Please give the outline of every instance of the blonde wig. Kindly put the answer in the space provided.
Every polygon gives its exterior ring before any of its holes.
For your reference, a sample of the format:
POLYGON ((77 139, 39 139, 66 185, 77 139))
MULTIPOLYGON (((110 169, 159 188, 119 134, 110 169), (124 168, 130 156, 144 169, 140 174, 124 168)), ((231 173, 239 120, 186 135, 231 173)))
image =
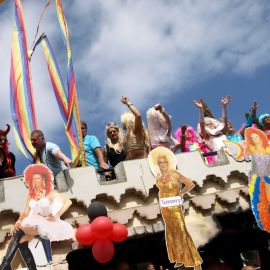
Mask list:
POLYGON ((121 122, 123 126, 124 129, 128 132, 132 131, 132 130, 135 125, 135 116, 130 112, 124 112, 121 116, 121 122))
POLYGON ((160 169, 158 163, 158 161, 162 158, 166 159, 168 162, 168 167, 170 172, 176 170, 177 161, 175 156, 172 151, 167 148, 163 147, 157 147, 149 153, 148 158, 149 165, 150 169, 156 178, 159 174, 160 176, 160 169))

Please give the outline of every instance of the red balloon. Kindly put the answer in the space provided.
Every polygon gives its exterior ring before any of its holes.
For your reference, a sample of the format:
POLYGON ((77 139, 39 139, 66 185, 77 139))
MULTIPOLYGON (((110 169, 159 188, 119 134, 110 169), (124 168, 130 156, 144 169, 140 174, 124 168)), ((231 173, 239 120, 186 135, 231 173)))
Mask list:
POLYGON ((118 223, 114 223, 116 224, 113 224, 113 229, 111 237, 111 240, 115 242, 121 242, 125 240, 126 240, 128 234, 128 230, 127 230, 126 226, 123 225, 118 223))
POLYGON ((91 224, 84 224, 79 227, 76 232, 76 235, 75 235, 78 242, 82 245, 90 245, 94 242, 96 238, 93 233, 92 230, 91 224))
POLYGON ((111 234, 113 229, 113 224, 111 220, 108 217, 102 216, 95 218, 93 222, 91 223, 92 229, 93 234, 98 238, 104 239, 108 238, 111 234))
POLYGON ((103 239, 97 239, 94 243, 92 247, 92 252, 94 259, 100 263, 106 263, 110 261, 113 257, 115 252, 115 249, 113 244, 111 240, 103 239))

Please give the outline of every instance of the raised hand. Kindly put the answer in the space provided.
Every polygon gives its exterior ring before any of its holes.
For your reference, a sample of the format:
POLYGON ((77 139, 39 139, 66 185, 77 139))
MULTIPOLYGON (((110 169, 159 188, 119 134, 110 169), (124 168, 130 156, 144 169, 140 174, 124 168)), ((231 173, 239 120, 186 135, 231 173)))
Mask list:
POLYGON ((225 106, 231 101, 231 96, 225 96, 227 97, 222 97, 221 99, 221 103, 224 107, 225 106))
POLYGON ((201 99, 199 100, 193 100, 194 103, 198 108, 203 109, 203 105, 204 107, 202 100, 201 99))
POLYGON ((162 111, 163 108, 161 104, 159 103, 155 105, 154 108, 154 109, 158 111, 158 110, 161 111, 162 111))
POLYGON ((127 105, 130 101, 128 97, 126 96, 122 96, 121 101, 123 104, 127 105))
POLYGON ((257 110, 257 109, 259 105, 257 101, 254 101, 254 102, 250 110, 252 112, 250 113, 256 114, 257 110))

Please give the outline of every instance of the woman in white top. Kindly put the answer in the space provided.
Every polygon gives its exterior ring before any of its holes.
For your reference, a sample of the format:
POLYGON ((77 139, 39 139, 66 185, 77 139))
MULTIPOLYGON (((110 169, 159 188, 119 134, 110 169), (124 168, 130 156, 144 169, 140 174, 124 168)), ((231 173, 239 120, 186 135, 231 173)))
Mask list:
POLYGON ((172 137, 171 131, 172 131, 171 117, 168 115, 164 108, 161 104, 157 104, 154 106, 147 110, 147 120, 148 130, 151 147, 151 149, 155 149, 157 147, 162 146, 170 149, 174 152, 178 149, 180 145, 178 141, 172 137), (173 145, 171 145, 171 142, 173 142, 173 145), (178 147, 175 146, 178 145, 178 147))

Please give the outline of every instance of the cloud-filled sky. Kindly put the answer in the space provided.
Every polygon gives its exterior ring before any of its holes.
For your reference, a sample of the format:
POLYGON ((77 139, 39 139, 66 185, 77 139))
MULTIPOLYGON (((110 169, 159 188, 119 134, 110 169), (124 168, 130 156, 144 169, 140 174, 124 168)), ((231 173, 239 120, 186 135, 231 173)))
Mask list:
MULTIPOLYGON (((195 127, 199 116, 197 111, 191 100, 203 97, 208 103, 217 117, 221 115, 220 102, 221 95, 232 94, 232 101, 228 108, 229 116, 236 126, 240 126, 244 114, 256 98, 260 102, 259 113, 270 112, 269 88, 270 84, 270 4, 269 0, 203 1, 155 0, 144 1, 122 0, 99 1, 95 0, 62 0, 64 10, 69 28, 81 115, 81 118, 88 122, 90 132, 97 135, 103 144, 104 125, 110 121, 119 121, 120 114, 126 109, 119 101, 122 95, 128 95, 132 101, 143 113, 157 102, 162 102, 173 117, 174 128, 183 123, 190 123, 195 127)), ((58 143, 68 155, 67 141, 63 137, 63 126, 53 93, 41 47, 36 50, 31 63, 35 103, 39 128, 44 131, 48 140, 58 143)), ((6 0, 0 7, 0 127, 4 129, 5 123, 11 123, 9 104, 9 76, 12 27, 14 22, 14 2, 6 0)), ((65 74, 66 64, 65 52, 53 2, 46 13, 41 24, 40 33, 45 32, 55 50, 63 75, 65 74)), ((29 48, 32 43, 41 11, 46 1, 24 0, 23 3, 29 48)), ((18 162, 17 167, 20 174, 25 163, 24 158, 17 151, 11 133, 10 138, 12 151, 17 154, 18 162)))

